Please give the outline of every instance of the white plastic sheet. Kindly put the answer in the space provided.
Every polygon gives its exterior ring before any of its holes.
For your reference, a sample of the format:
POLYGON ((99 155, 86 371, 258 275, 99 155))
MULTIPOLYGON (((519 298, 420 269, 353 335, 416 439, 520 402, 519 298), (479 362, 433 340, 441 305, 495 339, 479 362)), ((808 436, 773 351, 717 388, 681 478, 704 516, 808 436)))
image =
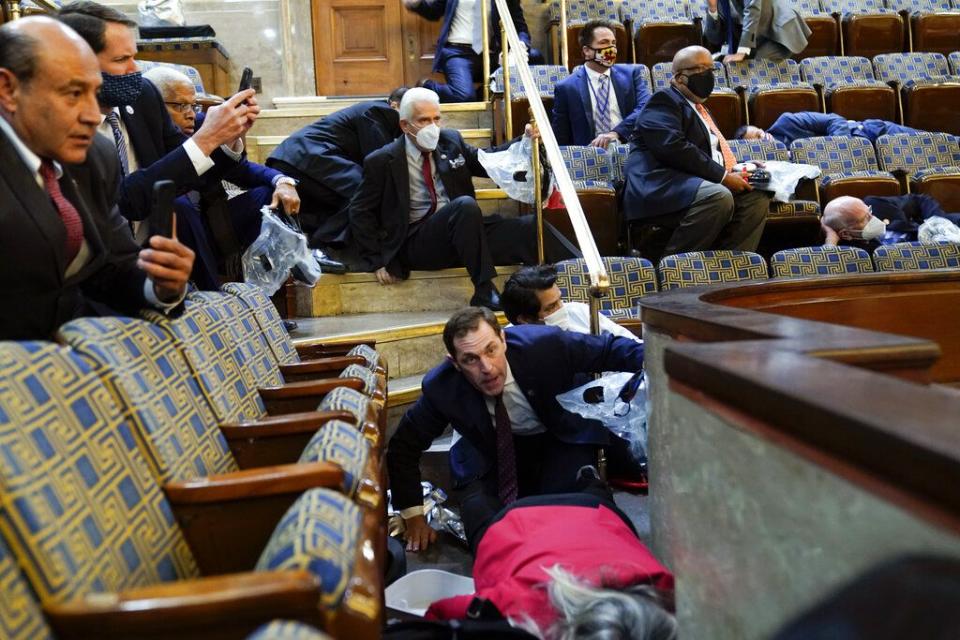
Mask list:
POLYGON ((535 204, 534 179, 531 160, 532 148, 530 137, 524 136, 519 141, 512 144, 505 150, 496 152, 478 151, 478 160, 487 172, 488 176, 512 199, 529 204, 535 204))
POLYGON ((304 234, 293 228, 282 220, 269 207, 264 207, 261 211, 262 216, 261 231, 258 237, 243 254, 242 261, 245 282, 261 287, 268 296, 274 294, 283 284, 292 272, 297 280, 311 286, 315 285, 321 274, 320 267, 309 249, 304 234))
POLYGON ((185 26, 185 20, 181 0, 141 0, 138 5, 139 21, 140 26, 185 26))
MULTIPOLYGON (((801 179, 814 179, 820 176, 821 172, 819 168, 813 165, 787 162, 783 161, 767 161, 761 166, 770 173, 771 179, 768 186, 762 187, 763 191, 770 191, 774 193, 773 200, 780 202, 789 202, 796 190, 798 184, 801 179)), ((738 169, 744 165, 749 165, 754 163, 740 163, 734 167, 738 169)))
POLYGON ((918 240, 923 243, 936 243, 942 241, 947 241, 956 243, 960 243, 960 228, 949 220, 939 216, 932 216, 922 223, 918 230, 918 240))

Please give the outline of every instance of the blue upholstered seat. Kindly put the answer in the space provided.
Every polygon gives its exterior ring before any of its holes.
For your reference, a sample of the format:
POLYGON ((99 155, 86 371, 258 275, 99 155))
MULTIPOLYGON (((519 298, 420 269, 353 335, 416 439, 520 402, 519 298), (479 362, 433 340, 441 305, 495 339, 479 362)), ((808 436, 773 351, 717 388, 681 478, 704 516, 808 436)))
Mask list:
POLYGON ((145 72, 152 68, 159 66, 166 66, 174 69, 186 75, 191 81, 197 93, 201 95, 205 94, 204 86, 200 75, 197 69, 191 66, 172 63, 150 61, 148 60, 137 60, 136 63, 140 71, 145 72))
POLYGON ((767 264, 760 255, 750 252, 718 250, 714 251, 691 252, 667 256, 662 259, 658 268, 661 290, 667 290, 695 286, 753 280, 764 280, 768 278, 767 264))
POLYGON ((776 253, 771 257, 770 268, 772 277, 802 277, 865 273, 873 273, 873 265, 867 252, 860 248, 837 246, 817 246, 783 250, 776 253))
POLYGON ((299 622, 282 620, 275 620, 260 627, 252 634, 247 636, 246 640, 332 640, 329 636, 310 626, 299 622))
MULTIPOLYGON (((601 312, 611 318, 639 318, 640 311, 639 301, 642 296, 657 292, 656 274, 650 261, 642 258, 614 257, 604 257, 603 261, 610 280, 609 294, 601 300, 601 312)), ((589 278, 584 260, 576 259, 557 263, 557 285, 564 300, 589 303, 589 278)))
POLYGON ((873 254, 874 266, 877 271, 910 271, 952 268, 960 268, 960 244, 944 242, 933 244, 923 244, 919 242, 909 242, 878 247, 873 254))
POLYGON ((7 640, 53 640, 53 634, 44 617, 35 596, 5 542, 0 537, 0 638, 7 640))

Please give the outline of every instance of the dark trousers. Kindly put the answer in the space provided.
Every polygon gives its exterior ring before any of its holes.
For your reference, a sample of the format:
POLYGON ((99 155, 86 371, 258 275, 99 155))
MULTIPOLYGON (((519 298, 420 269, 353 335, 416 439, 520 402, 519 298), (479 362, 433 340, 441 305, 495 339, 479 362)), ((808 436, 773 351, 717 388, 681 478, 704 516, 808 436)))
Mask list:
POLYGON ((717 249, 754 251, 759 243, 768 213, 771 194, 757 190, 735 195, 722 185, 704 180, 701 184, 694 201, 686 211, 669 215, 675 227, 663 255, 717 249))
MULTIPOLYGON (((596 465, 598 446, 587 444, 572 444, 561 441, 548 432, 526 436, 514 435, 519 498, 571 492, 580 490, 576 477, 578 470, 585 465, 596 465)), ((461 514, 469 541, 479 540, 478 531, 489 523, 489 517, 501 510, 504 506, 498 498, 498 472, 495 463, 484 476, 466 485, 461 503, 461 514)))
POLYGON ((875 143, 880 136, 904 133, 911 134, 922 132, 916 129, 880 119, 866 119, 861 122, 859 127, 851 127, 851 135, 868 139, 871 143, 875 143))
POLYGON ((200 290, 208 290, 215 291, 219 289, 219 283, 216 254, 210 242, 208 230, 198 207, 185 195, 174 199, 174 209, 176 216, 176 232, 180 242, 195 252, 195 259, 191 279, 200 290))
MULTIPOLYGON (((297 190, 301 200, 300 223, 311 247, 345 242, 349 222, 348 211, 350 200, 292 165, 278 160, 271 160, 269 166, 298 181, 297 190)), ((358 181, 353 190, 360 187, 358 181)))
MULTIPOLYGON (((468 196, 461 196, 448 203, 418 225, 417 229, 408 237, 400 251, 400 262, 408 270, 434 270, 465 266, 475 286, 491 281, 496 275, 495 265, 521 264, 536 264, 537 258, 535 219, 532 215, 515 218, 503 218, 497 215, 484 217, 476 200, 468 196)), ((552 263, 572 256, 567 249, 545 228, 545 258, 552 263)))
MULTIPOLYGON (((429 79, 424 82, 423 86, 436 92, 440 98, 440 102, 466 102, 478 100, 473 83, 486 80, 481 77, 483 68, 481 55, 474 52, 470 45, 446 44, 440 48, 437 54, 440 59, 440 64, 446 80, 446 84, 429 79)), ((544 64, 544 58, 537 49, 529 49, 529 64, 544 64)), ((491 63, 491 72, 499 65, 491 63)))
POLYGON ((264 186, 248 190, 228 200, 227 204, 233 228, 242 253, 260 234, 262 218, 261 209, 265 206, 269 205, 272 200, 274 187, 264 186))

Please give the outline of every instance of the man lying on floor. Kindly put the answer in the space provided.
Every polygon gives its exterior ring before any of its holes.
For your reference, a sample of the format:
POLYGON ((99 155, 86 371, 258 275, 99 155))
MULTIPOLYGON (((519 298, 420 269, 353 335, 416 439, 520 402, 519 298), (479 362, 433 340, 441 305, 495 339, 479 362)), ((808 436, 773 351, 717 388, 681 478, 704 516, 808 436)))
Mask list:
POLYGON ((468 522, 472 499, 504 507, 525 496, 573 491, 578 468, 596 463, 598 447, 628 446, 600 423, 563 410, 555 397, 587 381, 587 375, 607 371, 639 371, 643 365, 643 345, 623 337, 586 335, 540 325, 522 325, 502 330, 495 315, 485 307, 469 307, 455 313, 444 327, 443 338, 449 357, 424 377, 421 398, 406 412, 389 444, 386 459, 394 506, 405 519, 407 550, 425 550, 437 537, 424 518, 419 467, 421 455, 450 424, 462 437, 450 451, 451 474, 457 487, 465 487, 466 497, 461 504, 469 541, 472 522, 468 522))

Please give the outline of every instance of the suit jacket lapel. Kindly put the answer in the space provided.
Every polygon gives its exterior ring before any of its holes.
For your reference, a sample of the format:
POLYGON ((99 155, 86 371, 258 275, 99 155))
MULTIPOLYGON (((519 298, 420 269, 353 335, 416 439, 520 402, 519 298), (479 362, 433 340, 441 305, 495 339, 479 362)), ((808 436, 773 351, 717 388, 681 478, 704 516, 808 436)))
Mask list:
POLYGON ((589 85, 589 76, 586 70, 582 65, 577 72, 582 76, 577 85, 583 106, 586 119, 591 133, 591 137, 595 137, 595 126, 592 102, 591 101, 591 89, 589 85))
POLYGON ((462 150, 458 147, 448 143, 441 137, 436 150, 431 155, 437 169, 437 174, 448 196, 458 192, 457 186, 453 181, 451 161, 463 157, 462 150))
POLYGON ((0 166, 4 167, 3 172, 11 187, 12 191, 20 202, 23 210, 44 236, 52 252, 52 257, 57 265, 61 276, 66 271, 65 254, 66 233, 57 211, 45 190, 36 185, 35 179, 11 142, 6 136, 0 133, 0 166))
POLYGON ((627 105, 636 102, 629 100, 634 91, 631 74, 626 74, 618 73, 618 68, 615 66, 611 68, 611 79, 613 86, 621 117, 623 119, 630 115, 631 110, 627 105))
POLYGON ((64 174, 60 181, 61 190, 70 202, 74 204, 83 222, 84 234, 90 253, 90 260, 78 274, 84 272, 88 268, 98 263, 99 259, 106 251, 96 223, 93 212, 77 185, 77 180, 89 180, 90 167, 86 165, 70 167, 64 174))
MULTIPOLYGON (((157 159, 157 152, 152 143, 149 133, 144 130, 142 120, 134 114, 128 111, 134 109, 130 104, 119 108, 121 118, 127 130, 129 141, 133 147, 135 156, 140 166, 147 166, 157 159)), ((199 129, 199 122, 196 127, 199 129)))
POLYGON ((401 215, 407 217, 409 212, 410 202, 409 172, 405 145, 406 135, 402 134, 393 144, 391 165, 397 190, 398 206, 401 215))

